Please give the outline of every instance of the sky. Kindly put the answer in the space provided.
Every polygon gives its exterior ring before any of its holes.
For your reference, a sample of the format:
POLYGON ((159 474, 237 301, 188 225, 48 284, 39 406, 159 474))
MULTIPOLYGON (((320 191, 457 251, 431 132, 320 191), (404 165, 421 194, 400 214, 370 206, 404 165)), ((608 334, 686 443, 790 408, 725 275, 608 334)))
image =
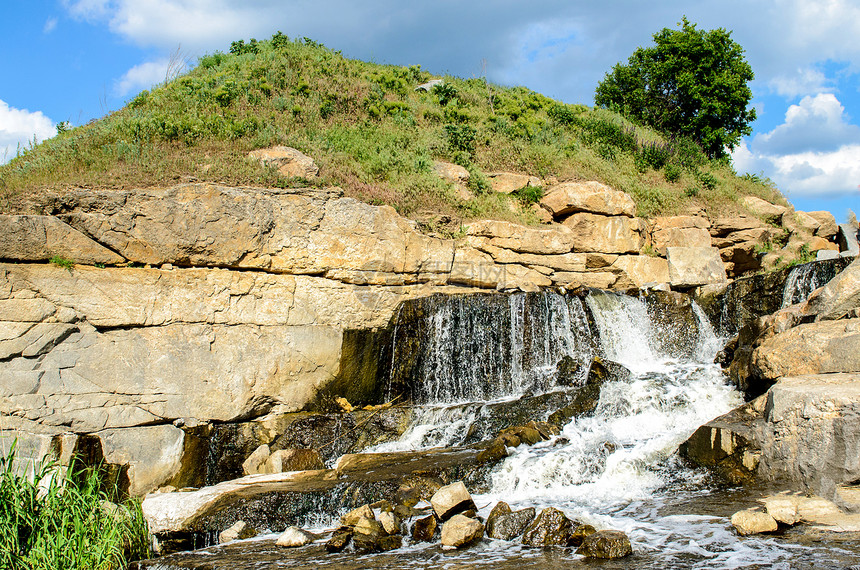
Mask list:
POLYGON ((427 72, 465 77, 482 77, 506 85, 521 85, 568 103, 592 104, 596 85, 614 64, 625 61, 637 47, 652 45, 652 35, 665 27, 676 28, 683 16, 704 29, 725 28, 740 45, 756 76, 751 85, 758 117, 752 131, 732 153, 735 170, 770 177, 799 211, 830 210, 841 223, 850 208, 860 216, 860 0, 725 0, 715 1, 569 0, 495 1, 411 0, 35 0, 24 2, 0 0, 0 79, 0 163, 15 156, 17 149, 54 135, 59 121, 80 125, 120 108, 138 92, 161 82, 177 62, 193 66, 199 56, 218 50, 227 52, 231 41, 251 38, 266 39, 279 30, 292 38, 308 37, 353 58, 398 65, 421 65, 427 72))

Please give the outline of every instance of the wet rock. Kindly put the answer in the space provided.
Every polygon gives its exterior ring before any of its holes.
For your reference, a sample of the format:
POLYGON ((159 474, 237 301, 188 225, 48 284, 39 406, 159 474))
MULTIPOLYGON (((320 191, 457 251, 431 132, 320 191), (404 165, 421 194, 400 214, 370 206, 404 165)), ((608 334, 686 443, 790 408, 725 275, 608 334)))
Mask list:
POLYGON ((500 515, 495 522, 492 528, 489 528, 489 518, 487 534, 491 538, 503 540, 511 540, 524 533, 525 529, 535 520, 535 509, 532 507, 500 515))
POLYGON ((559 546, 568 546, 574 526, 572 521, 561 511, 552 507, 548 507, 542 511, 525 529, 522 540, 524 545, 537 547, 558 545, 559 546))
POLYGON ((379 551, 384 552, 397 549, 402 546, 402 536, 398 535, 388 535, 380 538, 377 544, 379 551))
POLYGON ((375 519, 373 511, 369 505, 365 504, 347 513, 341 517, 341 524, 344 526, 348 526, 353 527, 359 523, 363 519, 375 519))
POLYGON ((516 447, 523 443, 527 445, 533 445, 545 439, 541 434, 539 430, 534 427, 528 426, 516 426, 504 429, 500 432, 499 436, 509 447, 516 447))
POLYGON ((740 535, 745 536, 762 533, 773 532, 779 529, 776 521, 770 514, 752 509, 739 511, 732 515, 731 519, 731 523, 740 535))
POLYGON ((478 520, 459 514, 455 514, 443 524, 441 535, 441 543, 443 547, 448 547, 459 548, 467 545, 483 536, 484 532, 484 525, 478 520))
POLYGON ((438 521, 435 515, 430 515, 414 520, 412 531, 412 539, 416 542, 431 542, 435 536, 438 524, 438 521))
POLYGON ((289 548, 304 546, 311 543, 316 540, 317 536, 296 526, 290 526, 277 538, 276 545, 289 548))
MULTIPOLYGON (((508 446, 508 440, 500 436, 491 441, 487 447, 478 454, 477 461, 481 463, 496 463, 508 456, 507 448, 508 446)), ((517 438, 516 443, 513 447, 519 444, 519 439, 517 438)))
POLYGON ((812 293, 807 301, 808 311, 816 313, 816 320, 835 320, 843 318, 852 311, 860 307, 860 258, 858 258, 841 272, 829 281, 822 287, 812 293))
POLYGON ((614 381, 623 382, 629 380, 632 375, 631 371, 619 363, 598 357, 594 357, 589 369, 587 384, 598 385, 608 381, 614 381))
POLYGON ((307 470, 324 469, 325 467, 317 451, 310 449, 286 449, 273 452, 266 461, 265 470, 266 473, 276 473, 307 470))
POLYGON ((440 520, 445 521, 454 515, 470 509, 475 509, 476 507, 469 492, 461 480, 441 488, 431 497, 430 502, 436 514, 440 520))
POLYGON ((395 534, 400 534, 400 521, 393 511, 384 511, 379 514, 378 520, 383 527, 386 533, 390 535, 395 534))
POLYGON ((587 537, 597 532, 593 526, 586 524, 580 524, 574 528, 570 538, 569 544, 572 546, 580 546, 587 537))
POLYGON ((790 526, 800 522, 801 518, 798 509, 798 502, 797 497, 781 496, 773 496, 761 500, 765 507, 766 512, 778 523, 790 526))
POLYGON ((563 386, 573 386, 579 383, 583 366, 581 361, 571 356, 565 355, 556 366, 557 374, 556 384, 563 386))
POLYGON ((373 518, 361 518, 353 527, 353 544, 357 552, 377 552, 382 550, 380 540, 387 534, 381 523, 373 518))
POLYGON ((499 517, 510 514, 512 510, 508 504, 503 501, 499 501, 493 508, 487 518, 486 523, 487 536, 493 537, 492 534, 496 521, 499 517))
POLYGON ((218 539, 218 544, 223 544, 237 540, 241 540, 253 537, 257 535, 257 531, 242 521, 238 521, 234 524, 220 533, 218 539))
POLYGON ((591 558, 608 559, 616 559, 625 557, 633 553, 630 542, 626 534, 620 531, 604 530, 591 534, 584 539, 582 545, 577 549, 576 553, 583 556, 591 558))
POLYGON ((325 544, 325 549, 331 553, 341 552, 351 541, 353 534, 352 528, 347 527, 343 527, 336 530, 325 544))

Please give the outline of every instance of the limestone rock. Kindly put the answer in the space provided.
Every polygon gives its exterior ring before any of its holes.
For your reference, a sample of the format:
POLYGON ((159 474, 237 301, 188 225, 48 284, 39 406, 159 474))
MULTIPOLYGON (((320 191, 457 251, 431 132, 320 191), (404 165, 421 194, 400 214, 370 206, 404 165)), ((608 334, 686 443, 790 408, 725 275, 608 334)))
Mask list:
POLYGON ((467 230, 467 235, 489 238, 489 245, 522 253, 528 253, 544 255, 563 254, 571 252, 573 248, 571 232, 564 226, 555 225, 550 228, 531 228, 508 222, 489 220, 479 220, 472 223, 467 230))
POLYGON ((726 278, 725 270, 716 248, 709 247, 705 248, 691 247, 668 247, 667 252, 670 283, 674 286, 688 287, 725 282, 726 278))
POLYGON ((835 321, 825 321, 803 324, 767 339, 753 351, 751 362, 752 373, 763 379, 772 380, 786 376, 848 372, 860 372, 860 318, 835 321))
POLYGON ((523 533, 528 526, 535 518, 535 509, 532 507, 501 515, 496 520, 493 528, 489 528, 489 520, 488 523, 487 535, 491 538, 503 540, 512 540, 523 533))
POLYGON ((765 512, 761 512, 753 509, 749 509, 736 512, 731 518, 731 523, 740 535, 745 536, 762 533, 773 532, 778 530, 778 525, 772 516, 765 512))
POLYGON ((755 217, 742 215, 737 217, 726 217, 718 218, 712 222, 710 230, 711 235, 715 237, 721 237, 726 236, 734 232, 759 228, 764 228, 765 224, 755 217))
POLYGON ((324 469, 324 464, 318 452, 312 449, 282 449, 271 453, 266 462, 264 473, 276 473, 320 469, 324 469))
POLYGON ((378 520, 383 527, 386 533, 390 535, 400 533, 400 521, 395 513, 390 511, 384 511, 379 514, 378 520))
POLYGON ((538 178, 525 175, 506 172, 495 172, 486 174, 494 192, 509 194, 528 186, 540 186, 538 178))
POLYGON ((806 212, 789 209, 782 215, 782 225, 790 231, 794 232, 798 231, 812 235, 820 228, 821 222, 817 219, 806 212))
POLYGON ((587 212, 612 216, 621 216, 635 217, 635 203, 630 196, 623 192, 615 190, 596 181, 587 182, 566 182, 552 186, 541 200, 540 204, 552 213, 554 217, 561 218, 576 212, 587 212))
POLYGON ((608 559, 618 559, 633 554, 632 547, 626 534, 620 531, 606 530, 598 531, 585 537, 581 546, 577 549, 576 553, 589 558, 608 559))
POLYGON ((809 216, 818 222, 818 226, 814 235, 828 239, 835 237, 838 231, 838 227, 835 218, 831 212, 827 211, 816 211, 812 212, 807 212, 809 216))
POLYGON ((248 526, 245 522, 240 520, 230 527, 219 534, 218 541, 219 544, 225 544, 237 540, 241 540, 254 537, 258 534, 252 527, 248 526))
POLYGON ((467 184, 470 176, 469 171, 463 167, 452 163, 441 161, 434 161, 433 166, 433 171, 441 178, 447 182, 457 184, 467 184))
POLYGON ((354 527, 361 519, 374 519, 375 517, 373 511, 369 505, 365 504, 347 513, 341 517, 341 525, 344 526, 354 527))
POLYGON ((325 544, 325 548, 327 552, 332 553, 340 552, 345 549, 352 539, 353 533, 351 528, 340 528, 336 530, 325 544))
MULTIPOLYGON (((183 464, 195 461, 191 456, 187 456, 185 451, 186 437, 182 430, 171 425, 157 425, 99 431, 96 435, 100 439, 104 461, 107 465, 127 466, 128 492, 131 496, 140 497, 176 480, 182 475, 183 464)), ((177 481, 177 486, 183 485, 177 481)))
POLYGON ((267 473, 266 466, 271 454, 269 446, 264 444, 256 448, 246 460, 242 464, 244 474, 249 475, 267 473))
POLYGON ((604 272, 595 271, 578 273, 573 272, 555 271, 551 276, 552 282, 556 285, 572 289, 579 287, 591 287, 601 289, 610 289, 619 279, 619 275, 608 271, 604 272))
POLYGON ((634 287, 640 288, 648 284, 666 283, 670 282, 669 265, 666 259, 642 255, 624 255, 618 257, 616 261, 612 264, 611 269, 621 270, 622 274, 615 283, 616 287, 622 287, 627 284, 634 287))
POLYGON ((781 495, 769 497, 761 500, 765 507, 766 512, 778 523, 790 526, 800 522, 801 517, 798 511, 798 502, 797 497, 793 497, 781 495))
POLYGON ((608 253, 638 253, 644 244, 644 240, 640 233, 641 227, 638 219, 621 216, 606 216, 587 213, 575 213, 563 221, 564 226, 570 229, 574 251, 582 251, 608 253))
POLYGON ((807 312, 816 314, 816 320, 835 320, 843 318, 852 311, 860 307, 860 259, 857 259, 822 287, 813 292, 807 300, 807 312))
POLYGON ((549 507, 541 511, 539 515, 526 527, 522 539, 523 544, 536 547, 557 545, 562 546, 569 546, 574 525, 561 510, 549 507))
POLYGON ((743 200, 743 204, 752 212, 770 222, 775 223, 780 223, 783 215, 788 210, 786 207, 773 204, 755 196, 746 196, 743 200))
POLYGON ((827 240, 823 238, 815 236, 807 243, 809 251, 814 252, 823 250, 838 251, 839 247, 838 245, 827 240))
POLYGON ((413 523, 412 536, 413 541, 418 542, 431 542, 436 532, 438 521, 435 515, 429 515, 418 519, 413 523))
POLYGON ((287 177, 301 177, 309 180, 318 177, 319 169, 312 158, 293 148, 284 146, 276 146, 271 148, 254 150, 249 153, 249 157, 260 162, 266 166, 270 166, 278 170, 278 172, 287 177))
POLYGON ((296 526, 290 526, 277 538, 276 545, 284 547, 291 548, 304 546, 315 541, 317 536, 296 526))
POLYGON ((356 523, 353 528, 353 534, 352 538, 355 549, 359 552, 375 552, 384 550, 380 540, 387 535, 382 525, 374 518, 362 517, 356 523))
POLYGON ((495 288, 503 278, 503 268, 495 264, 489 255, 472 248, 462 248, 455 251, 450 275, 448 279, 449 283, 459 283, 467 285, 488 288, 495 288))
POLYGON ((662 228, 652 232, 652 243, 655 250, 665 257, 667 247, 711 247, 711 236, 707 229, 695 227, 671 227, 669 228, 662 228))
POLYGON ((484 525, 478 520, 459 514, 455 514, 448 520, 443 525, 441 533, 441 543, 443 547, 448 547, 459 548, 467 545, 481 538, 484 533, 484 525))
POLYGON ((440 520, 445 521, 454 515, 476 507, 469 492, 461 480, 441 488, 431 497, 430 502, 436 514, 440 520))
POLYGON ((56 256, 81 264, 116 264, 124 262, 124 258, 55 217, 51 216, 16 215, 0 215, 0 234, 4 238, 0 242, 0 259, 26 261, 46 261, 56 256))
POLYGON ((860 243, 858 243, 858 230, 856 225, 848 224, 840 224, 837 239, 841 254, 846 257, 856 257, 860 256, 860 243))

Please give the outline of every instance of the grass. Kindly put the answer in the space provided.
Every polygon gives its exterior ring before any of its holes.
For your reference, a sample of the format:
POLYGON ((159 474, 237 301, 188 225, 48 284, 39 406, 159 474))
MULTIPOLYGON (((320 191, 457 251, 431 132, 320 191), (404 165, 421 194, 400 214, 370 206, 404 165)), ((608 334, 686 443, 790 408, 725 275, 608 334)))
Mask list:
POLYGON ((234 42, 230 52, 204 55, 193 70, 129 101, 126 107, 90 124, 70 129, 65 124, 56 137, 29 147, 0 170, 0 212, 39 212, 45 209, 46 195, 72 187, 135 188, 196 180, 228 184, 282 187, 307 185, 307 181, 289 179, 246 158, 250 150, 281 144, 297 148, 316 159, 322 177, 313 184, 341 186, 347 194, 371 203, 392 205, 402 214, 420 219, 448 217, 457 221, 486 216, 531 223, 535 222, 520 198, 488 199, 485 172, 508 171, 556 179, 595 179, 632 195, 642 216, 690 213, 703 208, 713 214, 740 212, 739 198, 751 194, 779 204, 785 200, 767 179, 737 177, 728 164, 709 161, 695 144, 682 140, 669 140, 610 111, 560 103, 525 88, 493 85, 480 78, 444 77, 444 84, 428 92, 413 89, 433 76, 417 66, 399 67, 352 60, 309 39, 291 40, 279 33, 267 41, 234 42), (472 172, 474 199, 465 200, 432 173, 432 160, 453 161, 472 172))
POLYGON ((68 476, 62 483, 60 466, 54 463, 45 463, 36 467, 32 478, 17 473, 13 466, 16 452, 14 443, 8 454, 0 457, 0 568, 12 570, 112 570, 126 567, 129 561, 149 556, 148 529, 138 502, 131 500, 119 506, 108 503, 112 496, 103 486, 97 469, 76 469, 74 462, 67 472, 68 476))

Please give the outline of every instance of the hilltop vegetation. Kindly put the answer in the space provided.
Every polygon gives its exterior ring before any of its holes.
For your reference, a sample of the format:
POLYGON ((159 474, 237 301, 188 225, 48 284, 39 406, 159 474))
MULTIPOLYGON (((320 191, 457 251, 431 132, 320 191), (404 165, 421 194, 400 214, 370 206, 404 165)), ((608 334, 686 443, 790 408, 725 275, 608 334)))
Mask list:
MULTIPOLYGON (((769 181, 735 175, 728 162, 709 160, 699 147, 685 139, 669 140, 608 110, 561 103, 522 87, 502 87, 477 78, 444 77, 444 84, 423 92, 414 87, 434 77, 419 66, 402 67, 351 60, 309 39, 291 40, 279 32, 268 41, 233 42, 230 52, 203 56, 192 71, 133 98, 124 108, 87 125, 62 130, 57 136, 31 148, 0 169, 0 211, 37 211, 45 191, 60 192, 69 187, 135 188, 194 180, 277 187, 306 186, 310 181, 289 179, 247 158, 249 150, 277 145, 292 146, 313 157, 321 169, 316 185, 338 185, 350 195, 372 203, 392 205, 402 214, 425 219, 446 216, 460 220, 487 215, 533 223, 529 209, 511 208, 510 197, 490 192, 485 172, 510 171, 551 179, 596 179, 631 194, 643 216, 699 211, 725 213, 740 210, 739 198, 751 194, 784 204, 784 199, 769 181), (432 162, 437 159, 455 162, 469 168, 474 199, 464 200, 432 172, 432 162)), ((535 200, 539 191, 513 198, 524 204, 535 200)))

